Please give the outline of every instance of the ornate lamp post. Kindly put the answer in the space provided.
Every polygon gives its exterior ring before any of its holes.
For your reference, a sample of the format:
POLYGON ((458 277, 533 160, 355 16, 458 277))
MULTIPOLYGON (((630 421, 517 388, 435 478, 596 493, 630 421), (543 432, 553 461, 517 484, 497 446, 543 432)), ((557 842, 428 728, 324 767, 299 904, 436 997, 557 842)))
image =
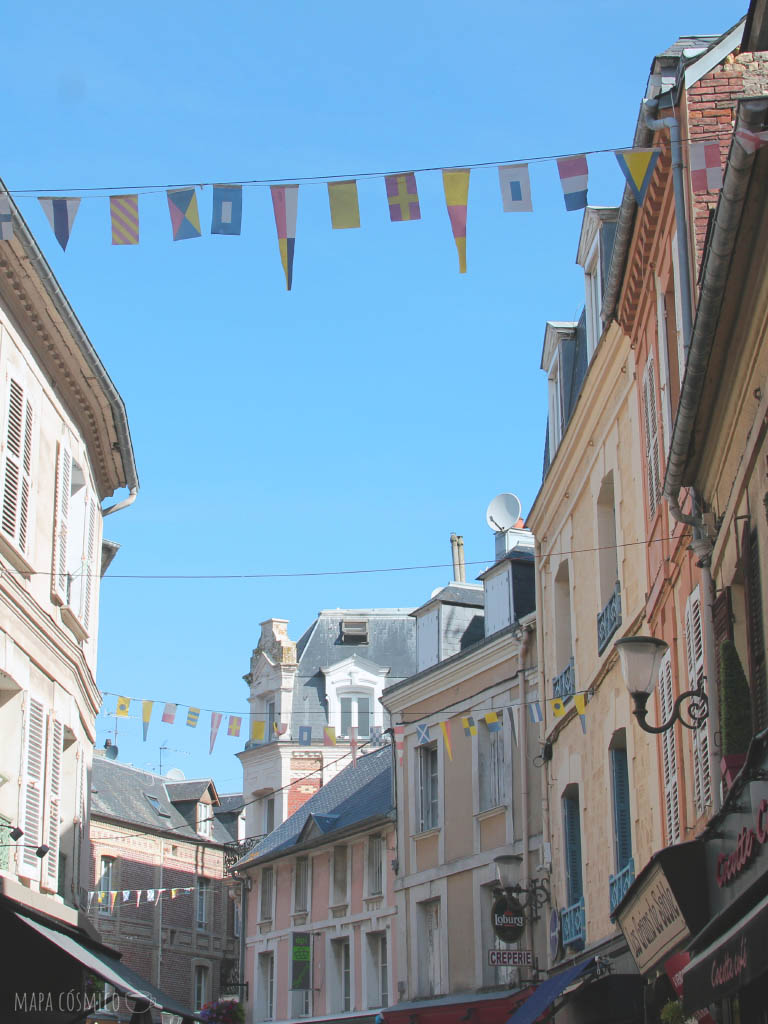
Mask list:
POLYGON ((678 721, 688 729, 700 729, 709 717, 708 700, 702 679, 697 688, 681 693, 676 700, 668 721, 658 727, 647 723, 647 703, 656 686, 661 662, 668 649, 666 641, 653 637, 634 636, 614 641, 619 653, 624 678, 634 703, 633 713, 642 729, 651 734, 665 733, 678 721))

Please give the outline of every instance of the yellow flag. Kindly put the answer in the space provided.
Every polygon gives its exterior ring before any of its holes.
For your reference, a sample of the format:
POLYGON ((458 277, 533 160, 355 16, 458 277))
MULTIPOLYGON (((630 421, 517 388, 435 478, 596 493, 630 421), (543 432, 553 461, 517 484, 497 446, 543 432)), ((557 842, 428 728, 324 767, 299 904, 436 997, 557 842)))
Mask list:
POLYGON ((562 699, 556 698, 550 701, 550 706, 554 717, 562 717, 566 712, 565 704, 562 699))
POLYGON ((251 740, 257 742, 263 742, 265 737, 266 727, 265 720, 253 719, 251 725, 251 740))
POLYGON ((358 201, 357 185, 355 180, 338 182, 328 182, 328 189, 330 208, 333 229, 360 228, 360 219, 358 201))
POLYGON ((119 697, 117 703, 116 716, 121 717, 128 717, 131 698, 125 697, 119 697))
POLYGON ((585 713, 586 697, 585 693, 578 693, 573 695, 574 706, 579 714, 582 715, 585 713))
POLYGON ((446 204, 459 257, 459 267, 460 273, 466 273, 466 237, 468 194, 470 174, 470 169, 460 169, 456 170, 442 170, 446 204))

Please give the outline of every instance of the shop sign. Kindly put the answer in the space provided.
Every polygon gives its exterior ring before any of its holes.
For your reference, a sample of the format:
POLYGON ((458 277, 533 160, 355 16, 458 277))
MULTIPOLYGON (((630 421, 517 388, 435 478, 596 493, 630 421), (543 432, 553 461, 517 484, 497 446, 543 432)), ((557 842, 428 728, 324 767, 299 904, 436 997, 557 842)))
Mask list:
POLYGON ((520 902, 511 893, 503 893, 494 900, 491 910, 493 930, 497 937, 506 943, 516 942, 525 929, 526 920, 523 908, 520 902))
POLYGON ((533 954, 533 950, 502 950, 494 948, 487 951, 488 961, 488 965, 493 967, 510 966, 516 967, 523 966, 534 966, 533 954))
POLYGON ((292 957, 291 990, 311 989, 311 937, 309 933, 292 933, 292 957))
MULTIPOLYGON (((669 957, 664 964, 664 969, 674 989, 679 1000, 683 998, 683 971, 690 961, 691 956, 686 950, 669 957)), ((692 1014, 693 1019, 701 1024, 716 1024, 708 1010, 698 1010, 692 1014)))
POLYGON ((638 888, 633 898, 625 903, 618 915, 618 921, 640 973, 644 973, 667 953, 689 936, 689 930, 678 903, 661 866, 656 863, 638 888))
POLYGON ((719 854, 716 864, 716 880, 718 885, 721 889, 739 875, 748 865, 756 854, 760 846, 768 842, 768 800, 764 799, 759 804, 754 827, 743 827, 739 834, 735 848, 729 854, 719 854))

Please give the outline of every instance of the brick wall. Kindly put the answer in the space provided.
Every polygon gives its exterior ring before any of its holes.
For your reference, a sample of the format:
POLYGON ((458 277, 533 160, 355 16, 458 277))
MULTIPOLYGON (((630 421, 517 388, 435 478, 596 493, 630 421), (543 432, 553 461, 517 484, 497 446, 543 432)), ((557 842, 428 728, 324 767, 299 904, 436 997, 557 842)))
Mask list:
POLYGON ((292 753, 290 761, 290 775, 291 781, 288 796, 288 804, 287 813, 289 817, 322 787, 323 754, 315 752, 297 752, 292 753), (304 778, 311 772, 318 772, 313 777, 304 778))

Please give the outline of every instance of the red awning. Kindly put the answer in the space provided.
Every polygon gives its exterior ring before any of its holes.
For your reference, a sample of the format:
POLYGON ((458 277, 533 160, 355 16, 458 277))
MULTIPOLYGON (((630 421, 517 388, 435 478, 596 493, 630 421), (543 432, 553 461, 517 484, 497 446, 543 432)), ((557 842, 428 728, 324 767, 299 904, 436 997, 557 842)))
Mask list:
POLYGON ((535 985, 528 988, 500 995, 496 993, 484 993, 469 998, 466 994, 400 1004, 379 1012, 385 1024, 505 1024, 512 1013, 525 1002, 535 990, 535 985))

